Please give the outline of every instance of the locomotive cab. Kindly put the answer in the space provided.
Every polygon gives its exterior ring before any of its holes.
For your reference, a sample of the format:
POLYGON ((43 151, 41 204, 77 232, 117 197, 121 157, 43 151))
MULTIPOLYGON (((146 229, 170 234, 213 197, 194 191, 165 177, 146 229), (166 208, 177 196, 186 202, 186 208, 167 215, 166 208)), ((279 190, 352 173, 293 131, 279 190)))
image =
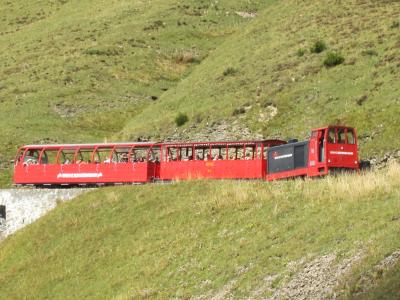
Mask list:
POLYGON ((355 128, 340 126, 330 126, 323 128, 319 128, 312 131, 309 143, 309 168, 310 172, 309 176, 325 175, 328 174, 329 170, 333 171, 337 170, 354 169, 358 170, 359 166, 357 146, 357 140, 355 128))

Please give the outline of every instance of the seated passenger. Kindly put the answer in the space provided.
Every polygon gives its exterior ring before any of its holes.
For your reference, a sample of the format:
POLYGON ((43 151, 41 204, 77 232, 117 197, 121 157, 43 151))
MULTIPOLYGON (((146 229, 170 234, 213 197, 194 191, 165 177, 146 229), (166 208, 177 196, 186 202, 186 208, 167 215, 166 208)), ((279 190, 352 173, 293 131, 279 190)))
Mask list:
POLYGON ((202 160, 202 159, 198 153, 196 156, 196 160, 202 160))
POLYGON ((104 162, 105 163, 110 163, 111 161, 111 159, 109 157, 105 159, 104 162))
POLYGON ((123 153, 120 158, 120 162, 128 162, 128 154, 127 153, 123 153))
POLYGON ((247 153, 245 159, 246 160, 251 160, 250 153, 247 153))
POLYGON ((69 159, 70 158, 66 158, 64 162, 64 164, 70 164, 71 163, 69 159))

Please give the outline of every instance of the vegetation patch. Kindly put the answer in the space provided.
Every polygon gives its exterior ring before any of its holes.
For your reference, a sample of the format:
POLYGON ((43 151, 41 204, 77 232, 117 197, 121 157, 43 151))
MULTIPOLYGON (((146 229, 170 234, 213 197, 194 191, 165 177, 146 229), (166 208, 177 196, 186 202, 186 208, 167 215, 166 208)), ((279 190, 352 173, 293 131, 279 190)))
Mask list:
POLYGON ((311 53, 315 53, 317 54, 322 52, 326 50, 327 48, 327 46, 325 42, 321 40, 318 40, 311 46, 310 51, 311 53))
POLYGON ((235 75, 238 71, 237 69, 232 67, 230 67, 226 68, 223 72, 223 76, 231 76, 235 75))
POLYGON ((327 67, 333 67, 342 64, 345 60, 345 58, 340 53, 334 52, 331 52, 327 53, 326 57, 324 60, 323 64, 327 67))
POLYGON ((183 126, 183 125, 189 121, 189 117, 185 113, 179 112, 175 119, 175 124, 179 127, 183 126))

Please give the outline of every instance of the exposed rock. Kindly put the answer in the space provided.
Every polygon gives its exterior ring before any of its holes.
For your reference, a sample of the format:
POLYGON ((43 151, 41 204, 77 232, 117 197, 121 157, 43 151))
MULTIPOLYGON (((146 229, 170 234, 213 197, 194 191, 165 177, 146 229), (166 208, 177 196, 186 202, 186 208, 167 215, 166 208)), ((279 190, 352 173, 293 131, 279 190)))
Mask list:
POLYGON ((250 129, 236 121, 234 121, 231 125, 226 122, 221 122, 212 124, 206 128, 200 128, 196 126, 198 125, 193 125, 188 128, 181 131, 177 131, 166 139, 166 141, 225 141, 234 140, 232 141, 241 140, 258 140, 263 139, 262 135, 258 133, 254 133, 250 131, 250 129))
POLYGON ((387 167, 390 162, 393 161, 399 161, 400 159, 400 150, 393 150, 395 151, 387 152, 382 156, 380 157, 372 157, 368 159, 369 162, 373 168, 380 169, 387 167))
POLYGON ((248 12, 238 11, 234 13, 238 14, 237 15, 243 18, 255 18, 257 15, 257 13, 252 12, 248 12))

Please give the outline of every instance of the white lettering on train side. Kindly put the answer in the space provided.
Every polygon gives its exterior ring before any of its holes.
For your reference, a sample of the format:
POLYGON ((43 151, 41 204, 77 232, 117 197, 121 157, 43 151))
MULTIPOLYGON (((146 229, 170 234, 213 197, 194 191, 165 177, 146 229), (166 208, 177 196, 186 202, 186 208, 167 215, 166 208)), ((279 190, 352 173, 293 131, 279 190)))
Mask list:
POLYGON ((350 156, 354 154, 353 152, 337 151, 330 151, 330 154, 343 155, 348 155, 350 156))
POLYGON ((293 154, 284 154, 286 155, 275 156, 274 159, 276 160, 281 159, 288 158, 293 156, 293 154))
POLYGON ((57 176, 57 178, 62 178, 66 179, 71 178, 99 178, 103 176, 103 174, 101 173, 59 173, 57 176))

